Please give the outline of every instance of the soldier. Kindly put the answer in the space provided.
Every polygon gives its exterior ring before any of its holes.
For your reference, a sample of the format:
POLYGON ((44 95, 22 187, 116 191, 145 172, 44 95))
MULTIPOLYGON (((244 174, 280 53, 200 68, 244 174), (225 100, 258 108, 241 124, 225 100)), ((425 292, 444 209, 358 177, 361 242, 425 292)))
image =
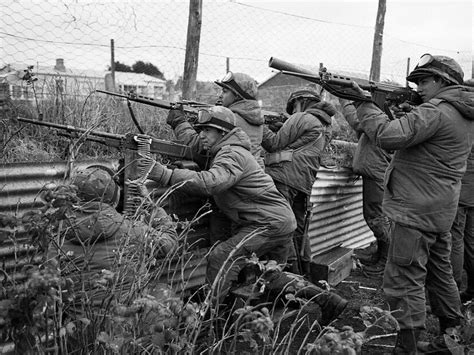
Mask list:
MULTIPOLYGON (((428 290, 432 312, 439 318, 440 336, 430 343, 418 344, 423 352, 434 353, 450 353, 443 337, 446 329, 460 324, 462 318, 460 296, 454 279, 450 261, 451 239, 450 229, 456 213, 461 186, 461 180, 466 168, 466 162, 472 147, 474 128, 474 93, 463 86, 463 71, 456 61, 448 57, 425 54, 412 72, 408 75, 407 80, 416 84, 423 103, 418 106, 408 108, 407 113, 396 120, 391 121, 381 109, 369 102, 356 102, 357 112, 361 127, 371 140, 382 148, 396 151, 386 172, 385 179, 383 207, 386 214, 393 221, 388 258, 384 273, 383 288, 391 309, 400 326, 394 354, 414 354, 418 352, 417 341, 421 330, 425 328, 426 313, 425 286, 428 290)), ((353 83, 353 87, 364 93, 357 84, 353 83)))
MULTIPOLYGON (((257 94, 258 90, 256 81, 247 74, 228 72, 223 79, 214 82, 222 88, 222 92, 219 97, 219 101, 224 107, 228 108, 235 114, 236 120, 236 126, 242 129, 248 136, 251 144, 250 151, 262 168, 264 168, 261 145, 264 119, 261 114, 261 110, 257 100, 257 94)), ((178 140, 188 145, 195 145, 199 144, 199 136, 187 121, 185 115, 179 110, 171 110, 167 118, 167 122, 173 129, 177 136, 178 140)))
POLYGON ((462 184, 457 213, 451 229, 452 239, 451 264, 452 264, 454 277, 459 289, 461 289, 462 281, 462 275, 463 267, 466 271, 467 279, 467 286, 460 296, 463 303, 474 299, 474 146, 467 162, 467 168, 462 180, 462 184))
POLYGON ((250 139, 251 145, 250 151, 263 169, 264 165, 261 146, 263 130, 264 119, 261 114, 261 109, 259 103, 257 102, 258 90, 256 81, 248 75, 243 73, 233 73, 229 71, 221 80, 214 81, 223 89, 219 99, 223 106, 229 108, 236 116, 237 121, 236 126, 241 128, 247 135, 250 139))
POLYGON ((343 115, 349 124, 354 130, 358 137, 358 144, 353 159, 352 167, 354 172, 362 176, 363 212, 364 219, 376 238, 375 248, 371 245, 364 249, 354 250, 355 255, 364 265, 364 270, 367 275, 377 277, 383 275, 388 253, 389 246, 390 228, 391 223, 389 219, 382 210, 383 193, 383 184, 385 172, 391 160, 392 153, 379 147, 373 142, 372 142, 361 128, 357 115, 356 109, 352 102, 339 98, 343 111, 343 115))
MULTIPOLYGON (((134 257, 133 252, 128 255, 122 255, 127 245, 143 245, 150 242, 153 246, 151 250, 156 258, 162 258, 172 253, 177 248, 177 235, 170 217, 160 208, 156 211, 154 220, 149 223, 134 221, 121 214, 115 208, 120 198, 120 190, 114 179, 113 172, 101 166, 92 166, 78 172, 72 179, 71 184, 77 186, 77 195, 79 202, 66 212, 64 242, 60 245, 61 251, 59 257, 62 264, 65 276, 70 276, 80 291, 85 284, 87 290, 91 292, 91 301, 98 306, 103 300, 103 291, 94 287, 95 274, 100 274, 104 269, 113 272, 118 271, 119 258, 131 261, 134 257)), ((133 275, 124 275, 125 286, 133 275)))
POLYGON ((320 156, 328 142, 331 122, 331 117, 337 112, 332 104, 322 101, 318 93, 313 88, 302 88, 292 93, 288 100, 286 110, 290 116, 275 133, 265 126, 262 146, 268 153, 265 157, 266 172, 272 177, 278 190, 282 193, 290 204, 297 220, 297 228, 293 236, 295 250, 294 255, 290 255, 289 259, 293 272, 310 277, 311 250, 309 240, 305 229, 309 210, 309 200, 314 182, 320 165, 320 156))
MULTIPOLYGON (((271 177, 262 170, 250 151, 250 141, 244 131, 236 126, 237 118, 228 108, 215 106, 207 110, 200 111, 196 128, 201 130, 200 135, 201 146, 209 152, 212 160, 209 169, 200 172, 184 169, 171 170, 157 162, 151 162, 145 157, 148 163, 155 164, 147 177, 166 186, 187 180, 181 189, 188 193, 213 196, 217 205, 232 222, 232 235, 228 239, 220 241, 211 251, 208 257, 207 276, 209 284, 218 284, 218 300, 222 301, 239 278, 239 273, 247 263, 246 259, 254 253, 257 257, 273 260, 282 265, 286 264, 288 251, 291 244, 291 233, 296 229, 296 222, 291 208, 285 198, 277 190, 271 177), (219 274, 222 280, 216 280, 219 274)), ((315 286, 309 287, 307 281, 305 285, 298 285, 301 293, 314 298, 323 310, 323 321, 327 323, 339 315, 347 305, 347 301, 335 294, 325 292, 315 286)), ((282 290, 287 286, 295 286, 297 282, 281 273, 271 275, 270 288, 282 290)))

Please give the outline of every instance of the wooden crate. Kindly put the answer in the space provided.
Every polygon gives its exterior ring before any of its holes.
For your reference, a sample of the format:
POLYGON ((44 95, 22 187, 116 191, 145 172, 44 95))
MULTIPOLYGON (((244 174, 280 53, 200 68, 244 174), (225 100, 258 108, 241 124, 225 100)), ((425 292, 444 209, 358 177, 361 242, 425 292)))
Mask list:
POLYGON ((335 286, 347 277, 349 276, 352 268, 352 256, 353 252, 352 249, 343 247, 336 247, 326 252, 313 257, 311 264, 311 281, 315 283, 320 280, 326 280, 331 286, 335 286))

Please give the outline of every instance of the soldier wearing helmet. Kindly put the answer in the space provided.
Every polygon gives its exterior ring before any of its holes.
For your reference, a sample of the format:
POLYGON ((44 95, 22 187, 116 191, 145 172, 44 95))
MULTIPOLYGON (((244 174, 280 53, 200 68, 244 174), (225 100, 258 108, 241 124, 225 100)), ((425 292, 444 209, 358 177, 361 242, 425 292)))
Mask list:
POLYGON ((309 277, 310 271, 311 252, 307 234, 305 229, 312 186, 316 178, 317 172, 320 166, 320 156, 328 141, 330 132, 331 118, 336 112, 332 104, 321 100, 320 95, 311 87, 304 87, 291 93, 287 103, 286 110, 290 117, 285 121, 277 132, 273 132, 265 125, 262 146, 268 153, 265 157, 266 172, 273 178, 278 189, 290 203, 297 220, 297 228, 293 236, 295 250, 289 261, 292 265, 292 271, 309 277))
POLYGON ((261 114, 261 109, 257 101, 258 90, 256 81, 250 76, 244 73, 234 73, 230 71, 220 80, 214 82, 222 88, 222 92, 219 99, 223 106, 229 108, 236 115, 237 121, 237 126, 241 128, 249 137, 251 142, 251 151, 261 166, 264 167, 261 145, 264 119, 261 114))
MULTIPOLYGON (((250 140, 244 131, 236 125, 238 117, 229 109, 220 105, 199 111, 195 129, 199 130, 199 142, 193 142, 193 150, 207 150, 210 160, 209 168, 201 171, 182 169, 171 169, 146 157, 144 164, 155 164, 147 177, 166 186, 186 181, 179 191, 196 195, 213 197, 216 206, 226 217, 232 226, 230 236, 222 235, 220 242, 211 251, 208 257, 207 276, 208 281, 212 285, 222 267, 226 270, 220 284, 220 298, 225 297, 230 287, 237 279, 238 273, 245 263, 245 257, 250 257, 253 252, 259 257, 265 254, 279 263, 286 263, 287 251, 291 242, 291 234, 296 227, 295 219, 289 204, 277 190, 271 177, 264 172, 250 151, 251 147, 250 140)), ((195 131, 187 122, 176 127, 179 133, 183 130, 195 131)))
MULTIPOLYGON (((264 167, 262 155, 261 143, 262 137, 264 119, 261 114, 261 110, 257 100, 257 84, 255 80, 246 74, 228 72, 222 80, 215 81, 216 84, 222 87, 222 93, 219 98, 219 101, 223 107, 228 108, 234 113, 236 121, 235 126, 239 127, 246 133, 250 140, 251 145, 250 150, 262 168, 264 167)), ((173 129, 179 140, 185 144, 192 145, 199 141, 198 136, 187 121, 183 112, 179 110, 170 110, 167 118, 167 122, 173 129)))
MULTIPOLYGON (((98 278, 93 275, 100 273, 105 269, 114 272, 119 272, 119 261, 123 266, 124 261, 136 264, 140 260, 133 260, 133 252, 128 256, 124 251, 127 245, 137 245, 144 246, 146 242, 152 241, 156 247, 153 251, 155 257, 160 258, 174 252, 177 246, 177 235, 173 224, 170 218, 163 209, 158 207, 152 214, 155 218, 149 223, 134 221, 119 213, 115 208, 119 199, 120 191, 115 181, 115 175, 113 171, 103 166, 98 165, 86 168, 75 173, 70 183, 77 188, 77 196, 80 202, 66 212, 66 229, 64 239, 59 256, 66 274, 72 277, 78 287, 85 285, 91 293, 93 301, 101 303, 103 294, 93 286, 93 280, 98 278)), ((126 281, 128 275, 123 275, 126 281)))
MULTIPOLYGON (((396 120, 390 120, 382 110, 371 102, 356 102, 357 114, 361 127, 370 139, 383 149, 396 150, 385 175, 383 210, 393 222, 391 230, 390 248, 384 274, 383 288, 391 309, 400 326, 394 354, 423 352, 430 353, 445 353, 450 352, 443 336, 447 328, 458 326, 462 319, 460 296, 454 279, 450 261, 451 239, 450 229, 456 214, 461 187, 461 180, 466 168, 466 161, 471 151, 474 134, 474 93, 463 85, 463 72, 458 63, 449 57, 425 54, 412 72, 408 75, 407 80, 416 84, 423 103, 416 106, 396 120), (416 345, 421 331, 425 326, 426 315, 425 287, 428 291, 432 313, 439 318, 440 337, 429 343, 416 345)), ((357 84, 352 85, 363 94, 357 84)))

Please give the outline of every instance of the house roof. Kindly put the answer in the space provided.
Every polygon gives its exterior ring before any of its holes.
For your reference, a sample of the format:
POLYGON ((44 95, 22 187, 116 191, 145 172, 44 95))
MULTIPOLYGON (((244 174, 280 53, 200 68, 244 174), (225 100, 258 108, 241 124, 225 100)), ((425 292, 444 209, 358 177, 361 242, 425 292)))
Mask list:
MULTIPOLYGON (((123 72, 115 72, 115 84, 139 85, 144 83, 151 84, 163 84, 167 81, 145 74, 141 73, 123 72)), ((108 71, 107 74, 111 74, 108 71)))
MULTIPOLYGON (((89 69, 85 69, 67 68, 63 71, 56 70, 55 66, 33 65, 33 73, 36 75, 64 76, 83 77, 99 79, 103 79, 108 71, 102 70, 103 71, 89 69)), ((0 72, 4 71, 16 71, 21 73, 28 68, 32 64, 20 63, 11 63, 6 66, 0 70, 0 72)))

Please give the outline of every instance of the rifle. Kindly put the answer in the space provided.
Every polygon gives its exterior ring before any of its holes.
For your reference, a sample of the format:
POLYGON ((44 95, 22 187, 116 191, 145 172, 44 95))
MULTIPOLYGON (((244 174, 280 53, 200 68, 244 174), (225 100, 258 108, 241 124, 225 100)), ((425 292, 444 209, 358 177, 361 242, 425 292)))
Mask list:
MULTIPOLYGON (((107 146, 117 148, 123 152, 123 182, 136 179, 145 176, 145 172, 148 167, 142 165, 140 155, 158 154, 163 163, 167 163, 169 158, 172 158, 175 164, 185 163, 176 161, 185 160, 191 161, 193 157, 192 151, 188 146, 181 144, 154 138, 146 135, 130 133, 123 135, 74 127, 70 125, 64 125, 18 117, 19 121, 55 129, 60 131, 60 135, 92 141, 98 142, 107 146)), ((133 215, 140 204, 140 194, 136 186, 123 183, 123 209, 126 214, 133 215)))
POLYGON ((321 65, 318 73, 316 73, 285 61, 277 58, 271 57, 269 61, 269 67, 279 70, 284 74, 299 77, 317 84, 330 93, 341 98, 356 101, 374 102, 378 107, 383 108, 391 120, 393 117, 389 108, 392 105, 398 105, 407 101, 410 105, 418 105, 422 103, 421 98, 418 93, 409 87, 402 87, 386 83, 373 82, 365 79, 348 77, 328 72, 326 68, 321 65), (370 92, 371 97, 367 97, 361 94, 351 86, 353 81, 357 83, 362 89, 370 92))
POLYGON ((127 104, 133 120, 135 124, 139 129, 140 133, 144 133, 140 127, 136 119, 130 104, 130 101, 137 102, 143 104, 170 110, 177 108, 182 109, 190 117, 190 121, 194 121, 196 119, 199 109, 212 107, 213 105, 196 101, 188 100, 183 100, 176 102, 172 102, 160 99, 153 98, 140 95, 133 92, 128 92, 126 95, 114 92, 102 90, 97 89, 96 92, 102 93, 113 96, 124 98, 127 100, 127 104))

